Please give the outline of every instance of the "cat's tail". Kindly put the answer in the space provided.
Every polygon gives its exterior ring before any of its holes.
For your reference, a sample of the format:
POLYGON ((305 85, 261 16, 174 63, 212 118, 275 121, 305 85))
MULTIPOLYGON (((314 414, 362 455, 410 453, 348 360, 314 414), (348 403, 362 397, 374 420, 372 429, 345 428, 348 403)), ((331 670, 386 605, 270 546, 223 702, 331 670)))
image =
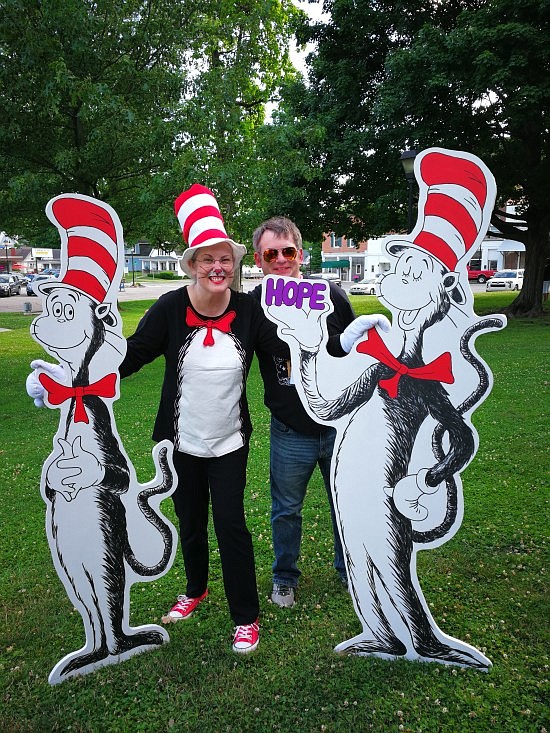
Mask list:
POLYGON ((461 339, 460 346, 460 350, 462 355, 465 359, 477 372, 479 379, 479 383, 477 387, 471 394, 457 409, 461 415, 478 403, 487 393, 491 385, 488 372, 487 367, 473 351, 470 342, 473 336, 483 331, 494 330, 502 330, 506 325, 506 318, 499 314, 489 317, 483 318, 466 330, 461 339))
POLYGON ((126 562, 135 573, 144 577, 158 576, 166 570, 171 560, 174 540, 173 527, 158 513, 150 506, 149 500, 152 496, 169 493, 173 485, 173 472, 167 457, 167 447, 162 447, 158 454, 158 462, 161 472, 162 479, 161 483, 143 490, 138 494, 137 499, 138 506, 145 517, 160 533, 164 542, 164 548, 162 556, 158 563, 152 566, 145 565, 136 558, 127 537, 124 553, 126 562))
MULTIPOLYGON (((481 320, 471 326, 463 335, 460 346, 461 353, 468 362, 474 367, 479 377, 478 385, 471 394, 457 409, 461 415, 476 405, 487 393, 490 387, 490 381, 486 366, 472 350, 470 343, 473 336, 484 330, 499 330, 505 327, 506 319, 500 315, 495 315, 481 320)), ((415 543, 424 544, 432 542, 446 536, 456 521, 458 504, 458 492, 456 480, 452 476, 446 479, 447 503, 445 516, 440 525, 430 530, 422 531, 413 530, 412 538, 415 543)), ((446 431, 443 425, 437 424, 432 437, 432 447, 434 454, 438 460, 442 460, 444 456, 442 445, 443 438, 446 431)))

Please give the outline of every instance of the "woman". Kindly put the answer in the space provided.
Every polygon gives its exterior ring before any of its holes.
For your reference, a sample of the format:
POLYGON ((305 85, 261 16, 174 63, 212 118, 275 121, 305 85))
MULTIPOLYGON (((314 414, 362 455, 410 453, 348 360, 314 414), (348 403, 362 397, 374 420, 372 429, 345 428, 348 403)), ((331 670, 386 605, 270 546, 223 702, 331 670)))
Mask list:
POLYGON ((192 284, 162 296, 148 311, 127 343, 127 354, 120 368, 121 377, 129 375, 162 354, 166 362, 161 398, 153 435, 154 440, 171 439, 174 444, 174 463, 179 482, 173 498, 180 527, 180 536, 187 579, 186 590, 162 620, 166 623, 188 619, 208 594, 208 506, 211 499, 213 521, 219 547, 225 591, 231 615, 236 627, 232 649, 244 654, 254 650, 259 642, 259 606, 251 535, 246 526, 243 501, 251 424, 246 395, 246 379, 256 346, 277 354, 281 349, 274 327, 268 322, 256 300, 229 288, 246 248, 228 238, 217 203, 211 191, 195 183, 176 200, 175 208, 188 248, 183 254, 182 267, 194 279, 192 284))

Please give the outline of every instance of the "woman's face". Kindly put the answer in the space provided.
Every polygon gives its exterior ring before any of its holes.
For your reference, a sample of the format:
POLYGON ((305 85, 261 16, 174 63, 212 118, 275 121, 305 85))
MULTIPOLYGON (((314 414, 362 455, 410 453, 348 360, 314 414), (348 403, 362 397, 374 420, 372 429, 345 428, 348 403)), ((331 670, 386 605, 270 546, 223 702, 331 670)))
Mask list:
POLYGON ((232 248, 228 243, 219 243, 206 247, 201 247, 192 259, 190 263, 190 268, 193 272, 197 286, 202 288, 211 293, 221 293, 228 289, 233 281, 235 264, 232 248))

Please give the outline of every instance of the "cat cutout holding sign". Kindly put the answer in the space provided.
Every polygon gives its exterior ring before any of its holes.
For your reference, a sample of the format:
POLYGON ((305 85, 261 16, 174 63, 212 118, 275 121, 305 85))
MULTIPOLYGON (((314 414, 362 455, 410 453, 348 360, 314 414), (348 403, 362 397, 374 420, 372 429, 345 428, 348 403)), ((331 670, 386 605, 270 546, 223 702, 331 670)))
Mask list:
POLYGON ((116 429, 112 405, 119 396, 119 366, 127 350, 117 309, 117 294, 124 266, 123 231, 116 212, 104 202, 81 195, 65 194, 49 201, 46 212, 59 231, 61 239, 61 275, 38 286, 44 311, 32 322, 31 335, 59 364, 36 360, 27 381, 27 390, 38 406, 43 402, 60 410, 59 426, 53 442, 53 451, 42 466, 41 491, 47 506, 46 530, 54 565, 70 599, 83 618, 86 637, 84 646, 60 659, 48 677, 52 685, 164 644, 170 639, 165 629, 155 624, 129 626, 129 590, 137 580, 153 580, 165 574, 172 565, 176 549, 176 528, 159 512, 160 501, 171 494, 176 486, 172 461, 173 446, 168 440, 155 446, 153 453, 156 475, 151 482, 141 486, 116 429))
POLYGON ((442 632, 434 621, 420 587, 416 569, 416 551, 439 546, 455 535, 463 519, 463 498, 460 474, 476 454, 478 439, 470 420, 473 410, 489 395, 492 377, 473 347, 478 334, 505 327, 505 316, 478 318, 473 311, 473 299, 467 278, 466 265, 487 231, 496 193, 494 178, 483 163, 468 153, 432 148, 416 156, 415 173, 420 188, 417 224, 409 236, 387 239, 386 248, 394 265, 380 283, 380 300, 392 313, 392 327, 387 334, 373 328, 362 334, 361 316, 341 335, 355 343, 348 356, 337 359, 326 353, 326 317, 331 308, 327 283, 268 276, 263 281, 263 307, 268 317, 277 324, 279 336, 289 344, 296 387, 306 410, 317 422, 335 427, 337 434, 331 469, 331 488, 345 555, 350 592, 363 630, 358 635, 335 646, 337 652, 443 663, 487 670, 492 662, 476 648, 442 632))

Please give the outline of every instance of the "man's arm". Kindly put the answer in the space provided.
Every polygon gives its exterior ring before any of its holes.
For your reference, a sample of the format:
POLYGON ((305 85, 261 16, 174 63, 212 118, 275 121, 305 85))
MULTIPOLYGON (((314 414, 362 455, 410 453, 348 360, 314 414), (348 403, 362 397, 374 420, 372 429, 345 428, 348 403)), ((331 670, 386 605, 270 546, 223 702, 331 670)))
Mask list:
POLYGON ((342 348, 340 341, 340 335, 345 329, 356 317, 350 302, 346 294, 341 288, 330 282, 330 295, 334 309, 327 319, 328 335, 327 350, 330 355, 336 357, 340 357, 345 356, 347 352, 342 348))

